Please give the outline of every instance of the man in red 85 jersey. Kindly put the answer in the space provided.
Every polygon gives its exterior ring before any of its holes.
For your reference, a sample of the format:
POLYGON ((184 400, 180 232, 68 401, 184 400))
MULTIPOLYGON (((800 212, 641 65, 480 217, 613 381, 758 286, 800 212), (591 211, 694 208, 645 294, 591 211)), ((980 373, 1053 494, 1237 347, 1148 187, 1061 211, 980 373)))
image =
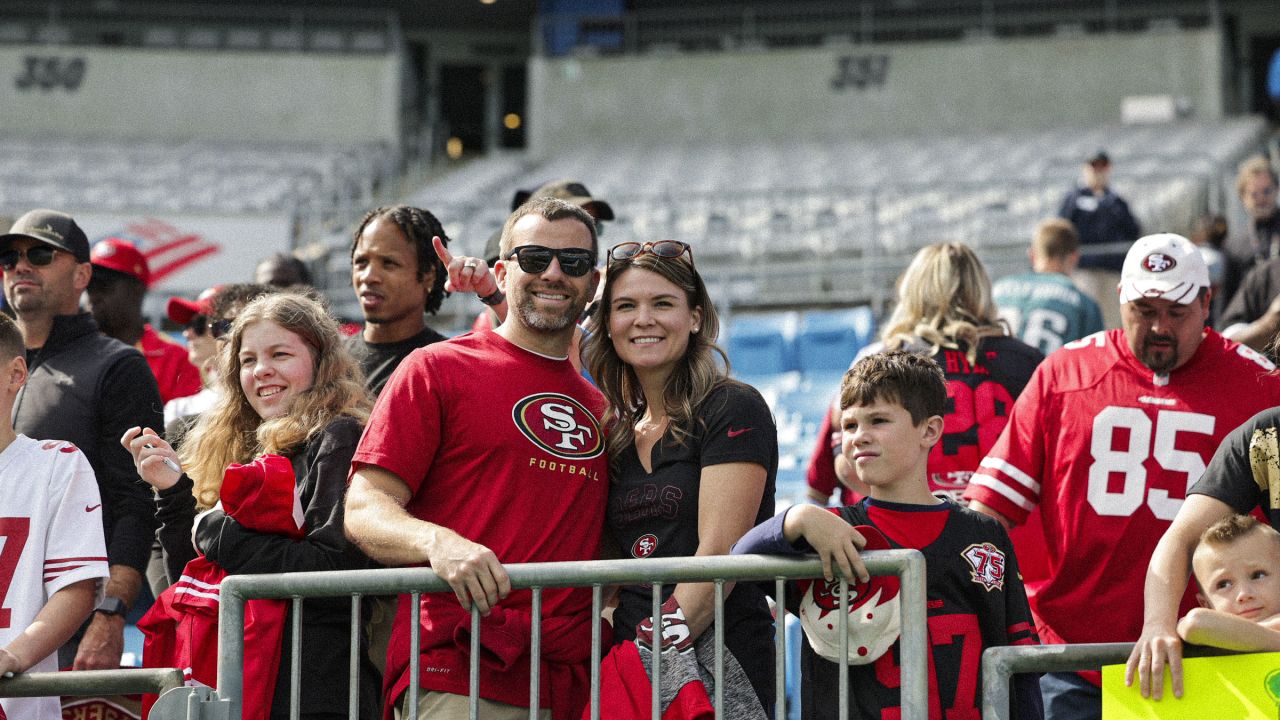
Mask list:
MULTIPOLYGON (((1043 643, 1132 642, 1140 635, 1145 562, 1225 434, 1262 408, 1280 404, 1280 378, 1266 374, 1274 367, 1262 356, 1204 327, 1211 298, 1207 269, 1197 249, 1180 235, 1162 234, 1143 237, 1128 251, 1119 288, 1123 328, 1095 334, 1065 346, 1042 363, 1015 404, 1008 425, 964 493, 972 508, 1018 525, 1038 506, 1042 512, 1049 576, 1029 597, 1043 643)), ((1101 713, 1097 673, 1056 673, 1043 677, 1046 718, 1096 717, 1101 713)))

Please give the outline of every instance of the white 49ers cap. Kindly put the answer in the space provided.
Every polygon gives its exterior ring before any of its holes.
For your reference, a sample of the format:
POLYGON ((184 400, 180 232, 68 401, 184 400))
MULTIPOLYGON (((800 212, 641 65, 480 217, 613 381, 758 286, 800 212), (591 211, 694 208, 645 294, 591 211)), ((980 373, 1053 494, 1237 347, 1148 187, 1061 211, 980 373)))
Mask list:
MULTIPOLYGON (((847 657, 850 665, 869 664, 881 657, 898 639, 901 629, 899 594, 899 579, 895 576, 874 576, 865 584, 849 584, 847 657)), ((819 577, 804 588, 799 610, 801 624, 811 648, 820 656, 834 662, 840 662, 840 582, 838 578, 830 583, 819 577)), ((872 526, 860 525, 855 527, 866 539, 865 550, 891 549, 890 545, 880 532, 872 526)))
POLYGON ((1123 304, 1142 298, 1170 300, 1185 305, 1195 300, 1201 289, 1210 286, 1208 268, 1198 248, 1185 237, 1170 232, 1144 236, 1136 241, 1127 253, 1123 266, 1119 286, 1119 302, 1123 304))

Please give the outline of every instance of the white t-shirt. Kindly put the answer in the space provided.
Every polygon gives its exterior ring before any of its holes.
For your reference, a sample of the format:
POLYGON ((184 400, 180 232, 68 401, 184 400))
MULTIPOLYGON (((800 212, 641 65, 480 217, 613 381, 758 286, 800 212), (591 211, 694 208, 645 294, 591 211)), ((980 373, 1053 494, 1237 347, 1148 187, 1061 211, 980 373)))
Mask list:
MULTIPOLYGON (((6 646, 28 627, 56 591, 84 579, 109 577, 102 523, 102 506, 95 476, 85 456, 70 443, 59 441, 37 441, 20 434, 0 455, 0 647, 6 646)), ((36 720, 56 720, 61 717, 59 698, 2 698, 0 703, 8 717, 36 720)), ((57 671, 56 652, 34 664, 29 672, 57 671)))

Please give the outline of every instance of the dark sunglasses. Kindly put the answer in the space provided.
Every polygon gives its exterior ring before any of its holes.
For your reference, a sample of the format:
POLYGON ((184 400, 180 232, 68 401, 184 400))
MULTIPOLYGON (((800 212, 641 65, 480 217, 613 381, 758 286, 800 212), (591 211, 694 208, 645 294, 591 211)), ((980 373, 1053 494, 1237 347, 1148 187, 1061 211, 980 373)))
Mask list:
POLYGON ((203 336, 208 329, 208 319, 206 315, 200 314, 196 314, 186 323, 185 328, 189 330, 196 336, 203 336))
MULTIPOLYGON (((40 267, 49 265, 59 250, 51 246, 42 244, 32 246, 25 251, 25 257, 32 266, 40 267)), ((0 253, 0 268, 6 271, 12 271, 24 256, 24 252, 15 248, 9 248, 0 253)))
POLYGON ((514 249, 506 255, 506 260, 515 256, 522 271, 532 274, 540 274, 548 268, 553 257, 558 260, 562 271, 567 275, 574 277, 584 276, 595 266, 595 254, 590 250, 579 248, 554 249, 536 245, 524 245, 514 249))
POLYGON ((208 327, 210 333, 214 339, 220 339, 229 332, 234 321, 230 319, 220 319, 220 320, 209 322, 208 327))
POLYGON ((651 242, 626 242, 613 246, 608 252, 608 257, 610 262, 626 261, 647 253, 660 258, 669 259, 677 258, 688 252, 690 265, 693 265, 693 255, 691 246, 685 242, 670 240, 660 240, 651 242))
POLYGON ((197 314, 189 321, 185 327, 190 330, 197 336, 203 336, 208 332, 215 339, 219 339, 228 333, 233 323, 232 319, 221 319, 216 321, 212 321, 205 315, 197 314))

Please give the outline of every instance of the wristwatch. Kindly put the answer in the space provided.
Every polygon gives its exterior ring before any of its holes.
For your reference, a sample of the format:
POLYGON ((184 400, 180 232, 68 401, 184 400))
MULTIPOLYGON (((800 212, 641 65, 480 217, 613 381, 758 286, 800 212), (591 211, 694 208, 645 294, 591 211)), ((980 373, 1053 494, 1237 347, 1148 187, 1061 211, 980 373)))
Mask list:
POLYGON ((98 606, 95 608, 95 612, 102 613, 106 615, 120 616, 122 617, 127 614, 128 608, 125 603, 121 598, 110 596, 105 596, 98 606))

